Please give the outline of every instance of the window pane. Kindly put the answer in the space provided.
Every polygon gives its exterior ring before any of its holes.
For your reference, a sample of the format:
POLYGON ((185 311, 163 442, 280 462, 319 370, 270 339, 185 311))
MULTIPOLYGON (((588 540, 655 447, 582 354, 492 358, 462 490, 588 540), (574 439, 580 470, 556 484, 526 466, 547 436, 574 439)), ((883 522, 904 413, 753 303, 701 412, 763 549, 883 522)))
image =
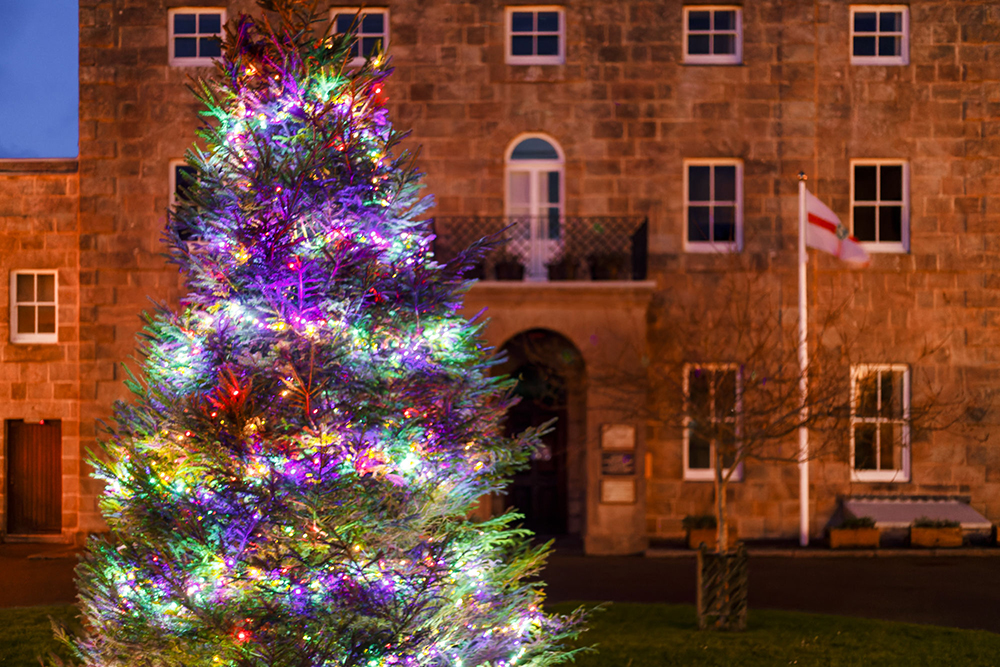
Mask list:
POLYGON ((729 206, 716 206, 714 209, 714 240, 718 242, 728 242, 735 241, 735 207, 729 206))
POLYGON ((876 37, 867 37, 855 36, 853 39, 853 55, 858 56, 876 56, 876 37))
POLYGON ((691 30, 703 31, 711 29, 711 11, 691 11, 689 14, 688 28, 691 30))
POLYGON ((899 46, 900 42, 900 38, 895 36, 891 36, 887 37, 878 37, 878 44, 879 56, 896 56, 901 54, 899 46))
POLYGON ((35 301, 35 293, 34 282, 35 276, 32 274, 18 274, 16 277, 16 286, 17 302, 31 302, 35 301))
POLYGON ((174 14, 174 34, 196 34, 196 14, 174 14))
POLYGON ((553 35, 549 36, 541 35, 537 37, 537 55, 558 55, 558 36, 553 35))
POLYGON ((38 306, 38 333, 55 333, 55 312, 56 310, 54 306, 38 306))
POLYGON ((713 53, 718 54, 735 54, 735 36, 732 34, 721 34, 713 36, 713 44, 714 48, 713 53))
POLYGON ((719 371, 715 373, 715 403, 716 413, 715 418, 719 420, 724 420, 734 418, 736 411, 736 373, 734 369, 729 371, 719 371))
POLYGON ((882 201, 902 201, 903 197, 902 190, 902 165, 885 165, 880 167, 881 175, 879 199, 882 201))
POLYGON ((876 469, 875 442, 876 438, 876 424, 859 424, 854 426, 855 444, 855 469, 862 470, 872 470, 876 469))
POLYGON ((855 201, 874 201, 877 199, 876 178, 876 173, 877 167, 873 165, 856 165, 854 174, 855 180, 854 197, 855 201))
POLYGON ((711 167, 707 166, 689 166, 689 201, 708 201, 711 199, 710 192, 710 187, 711 167))
POLYGON ((219 57, 221 54, 221 44, 218 38, 214 37, 203 37, 199 39, 200 45, 200 57, 219 57))
POLYGON ((534 42, 532 36, 512 36, 512 47, 511 51, 512 55, 533 55, 533 48, 534 42))
POLYGON ((688 53, 694 55, 710 54, 710 36, 703 34, 693 34, 688 36, 688 53))
POLYGON ((854 212, 854 224, 853 235, 860 241, 876 241, 875 207, 855 207, 854 212))
POLYGON ((902 241, 902 222, 901 207, 897 206, 881 206, 879 209, 879 223, 878 240, 881 242, 898 242, 902 241))
POLYGON ((185 165, 179 165, 175 167, 175 196, 178 201, 189 201, 187 194, 188 190, 193 184, 196 172, 195 168, 185 165))
POLYGON ((692 242, 702 242, 711 240, 710 233, 710 224, 709 207, 689 206, 688 233, 688 240, 692 242))
POLYGON ((361 26, 361 32, 369 34, 384 34, 384 14, 380 13, 367 13, 362 15, 361 26))
POLYGON ((520 209, 515 213, 522 214, 527 213, 531 201, 530 196, 530 172, 520 171, 511 171, 509 175, 509 187, 508 194, 513 213, 515 208, 520 209))
POLYGON ((362 55, 367 58, 376 53, 381 47, 382 37, 364 37, 361 39, 362 45, 362 55))
POLYGON ((857 403, 855 407, 857 417, 874 417, 878 415, 877 373, 873 372, 857 378, 857 403))
POLYGON ((902 32, 902 12, 882 12, 879 16, 879 32, 902 32))
POLYGON ((538 24, 536 29, 540 32, 557 32, 559 29, 559 14, 556 12, 539 12, 537 17, 538 24))
POLYGON ((354 23, 356 16, 352 14, 338 14, 336 20, 336 32, 340 34, 344 34, 352 31, 352 27, 354 23))
POLYGON ((719 11, 715 11, 714 24, 715 30, 735 30, 735 12, 733 11, 717 10, 719 11))
POLYGON ((208 13, 206 14, 200 14, 198 18, 199 28, 199 33, 217 34, 221 32, 221 15, 213 13, 208 13))
POLYGON ((534 28, 533 13, 527 12, 513 12, 511 28, 512 32, 532 32, 534 28))
POLYGON ((876 32, 876 12, 856 12, 854 15, 854 28, 855 32, 876 32))
POLYGON ((17 311, 18 322, 17 331, 19 333, 35 333, 35 310, 34 306, 18 306, 17 311))
POLYGON ((711 465, 710 446, 709 441, 691 431, 689 438, 689 468, 694 469, 711 469, 711 465))
POLYGON ((175 57, 197 57, 197 38, 175 38, 175 47, 174 51, 175 57))
POLYGON ((880 435, 879 452, 880 456, 879 469, 884 470, 894 470, 896 467, 895 463, 897 459, 896 454, 896 450, 898 446, 900 429, 898 424, 884 423, 879 425, 880 435))
POLYGON ((710 406, 710 382, 711 372, 697 368, 689 370, 689 380, 688 393, 689 407, 691 414, 694 419, 705 419, 709 417, 708 413, 710 406))
POLYGON ((546 187, 547 193, 547 197, 545 201, 549 203, 559 203, 560 185, 559 179, 560 173, 557 171, 552 171, 547 173, 546 187))
POLYGON ((518 143, 512 152, 511 160, 558 160, 559 156, 557 151, 550 143, 543 139, 535 137, 526 139, 518 143))
POLYGON ((903 376, 903 372, 882 371, 881 376, 882 394, 881 399, 882 403, 880 413, 882 417, 893 419, 902 419, 903 415, 903 385, 902 387, 903 376))
POLYGON ((717 166, 715 169, 715 193, 714 197, 715 201, 736 201, 736 166, 717 166))
POLYGON ((37 302, 55 303, 55 276, 50 274, 41 274, 37 276, 37 302))
POLYGON ((560 238, 560 209, 551 206, 548 210, 548 238, 554 240, 560 238))

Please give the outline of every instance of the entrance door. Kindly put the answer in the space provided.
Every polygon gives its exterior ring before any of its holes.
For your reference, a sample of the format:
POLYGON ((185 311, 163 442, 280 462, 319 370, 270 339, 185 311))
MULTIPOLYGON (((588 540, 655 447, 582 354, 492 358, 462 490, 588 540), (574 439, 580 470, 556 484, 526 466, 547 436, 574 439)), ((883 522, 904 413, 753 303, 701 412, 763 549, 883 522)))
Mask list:
POLYGON ((563 379, 544 366, 529 364, 519 368, 515 375, 518 379, 517 392, 522 400, 508 411, 506 425, 508 434, 514 435, 532 426, 539 426, 553 419, 557 419, 552 430, 542 440, 544 447, 532 457, 530 468, 515 474, 507 494, 507 505, 512 506, 525 516, 524 526, 539 535, 561 535, 567 532, 567 499, 566 478, 567 456, 567 411, 565 407, 565 389, 563 379))
POLYGON ((61 422, 56 420, 39 423, 26 423, 21 420, 8 420, 6 424, 7 458, 7 533, 12 534, 28 534, 59 533, 61 529, 61 422))

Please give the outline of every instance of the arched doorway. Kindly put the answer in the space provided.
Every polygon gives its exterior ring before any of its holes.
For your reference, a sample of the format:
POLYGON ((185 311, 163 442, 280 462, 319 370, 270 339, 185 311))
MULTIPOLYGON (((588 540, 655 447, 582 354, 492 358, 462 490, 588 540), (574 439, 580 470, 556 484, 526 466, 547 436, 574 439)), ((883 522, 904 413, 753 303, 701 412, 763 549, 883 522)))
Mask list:
POLYGON ((543 437, 543 448, 533 456, 530 466, 515 475, 503 499, 504 508, 515 508, 524 515, 524 525, 539 535, 552 536, 581 533, 585 492, 583 437, 585 426, 585 396, 583 359, 576 347, 565 337, 548 330, 536 329, 516 335, 501 348, 507 359, 498 369, 499 373, 509 375, 517 380, 515 391, 521 401, 509 410, 506 421, 507 433, 512 435, 555 419, 549 432, 543 437))

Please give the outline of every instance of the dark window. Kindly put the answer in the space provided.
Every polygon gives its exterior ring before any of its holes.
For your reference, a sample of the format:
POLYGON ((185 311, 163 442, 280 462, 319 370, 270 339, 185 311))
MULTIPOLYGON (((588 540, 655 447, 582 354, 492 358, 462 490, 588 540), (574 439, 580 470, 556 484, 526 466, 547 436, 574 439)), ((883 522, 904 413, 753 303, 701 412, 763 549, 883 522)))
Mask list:
POLYGON ((853 13, 853 26, 852 53, 854 57, 873 58, 891 60, 898 63, 903 55, 904 39, 904 16, 902 10, 890 10, 888 11, 858 11, 853 13))
POLYGON ((852 234, 860 241, 873 242, 891 242, 898 243, 903 241, 904 217, 904 165, 898 164, 886 165, 854 165, 854 196, 852 212, 853 226, 852 234))
POLYGON ((525 58, 544 57, 546 62, 557 62, 560 56, 560 47, 562 36, 561 13, 553 11, 525 11, 510 12, 509 35, 509 55, 525 58))
POLYGON ((388 35, 388 17, 386 13, 370 11, 359 13, 338 13, 335 18, 335 29, 338 34, 351 34, 355 39, 351 47, 350 54, 352 58, 362 57, 369 58, 385 48, 388 35))
POLYGON ((738 40, 741 28, 739 12, 735 9, 691 9, 687 13, 686 55, 695 57, 692 62, 708 62, 737 63, 740 59, 738 40), (712 58, 720 55, 719 59, 712 58))
POLYGON ((173 14, 172 30, 173 54, 173 59, 209 59, 221 56, 222 12, 218 10, 178 13, 173 14))
POLYGON ((687 237, 689 242, 711 242, 734 243, 737 238, 738 212, 737 207, 737 167, 733 165, 688 165, 688 196, 687 237))

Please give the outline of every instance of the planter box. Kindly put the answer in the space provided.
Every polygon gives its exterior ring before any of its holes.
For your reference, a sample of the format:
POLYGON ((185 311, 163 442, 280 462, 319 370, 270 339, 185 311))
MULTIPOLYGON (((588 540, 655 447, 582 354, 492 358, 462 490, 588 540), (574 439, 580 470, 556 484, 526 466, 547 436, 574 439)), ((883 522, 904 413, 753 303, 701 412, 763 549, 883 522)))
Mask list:
POLYGON ((963 540, 961 527, 922 527, 912 526, 910 530, 910 543, 912 547, 939 548, 956 548, 962 546, 963 540))
MULTIPOLYGON (((702 528, 698 529, 689 529, 687 533, 687 544, 690 549, 698 549, 701 543, 704 543, 708 549, 712 550, 717 548, 717 528, 702 528)), ((737 530, 731 527, 728 530, 728 545, 730 549, 734 548, 738 539, 737 530)))
POLYGON ((830 533, 829 541, 831 549, 848 548, 878 548, 880 534, 878 528, 831 528, 830 533))

